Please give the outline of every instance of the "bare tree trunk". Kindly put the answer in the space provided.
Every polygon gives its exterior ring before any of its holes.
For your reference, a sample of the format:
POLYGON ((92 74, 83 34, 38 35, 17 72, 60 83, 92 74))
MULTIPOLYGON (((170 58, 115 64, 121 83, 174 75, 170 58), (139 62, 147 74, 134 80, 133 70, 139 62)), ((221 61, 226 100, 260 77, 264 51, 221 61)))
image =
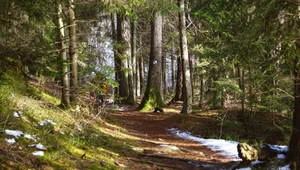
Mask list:
POLYGON ((116 60, 117 62, 117 67, 118 77, 117 81, 119 84, 119 97, 120 97, 126 100, 127 99, 129 95, 128 74, 128 60, 131 56, 130 39, 130 23, 128 19, 124 16, 117 14, 117 39, 118 43, 116 60))
POLYGON ((202 109, 204 105, 203 106, 204 102, 204 77, 201 73, 200 77, 200 81, 199 96, 199 104, 198 105, 200 109, 202 109))
POLYGON ((71 71, 70 92, 70 99, 71 103, 76 104, 76 100, 78 84, 78 67, 77 69, 78 56, 76 51, 77 47, 76 36, 76 31, 75 14, 74 10, 75 6, 74 4, 74 0, 69 0, 69 34, 70 38, 69 53, 71 60, 71 71))
POLYGON ((137 61, 136 68, 136 96, 140 96, 141 94, 141 88, 140 73, 140 69, 139 58, 136 58, 136 63, 137 61))
POLYGON ((181 113, 187 114, 192 112, 192 101, 193 103, 192 86, 191 75, 189 59, 188 52, 188 44, 186 34, 185 13, 184 0, 178 0, 178 4, 181 10, 179 14, 179 22, 180 42, 181 56, 183 60, 183 81, 184 89, 183 87, 184 93, 183 92, 184 97, 184 101, 183 106, 181 113))
POLYGON ((162 58, 162 77, 163 93, 162 98, 165 99, 165 95, 166 97, 168 92, 167 81, 167 70, 166 63, 167 55, 167 51, 164 58, 162 58))
POLYGON ((136 25, 136 21, 132 21, 131 24, 131 47, 132 63, 133 79, 133 84, 134 84, 133 88, 134 94, 133 92, 134 96, 134 101, 136 101, 137 91, 137 71, 138 73, 137 66, 137 40, 136 33, 137 35, 136 25))
POLYGON ((173 48, 175 47, 172 47, 171 52, 171 72, 172 76, 171 74, 172 83, 172 87, 173 91, 175 87, 175 76, 176 78, 175 71, 175 60, 174 49, 173 48))
POLYGON ((69 88, 68 66, 67 61, 67 53, 66 49, 67 49, 65 32, 63 20, 62 15, 62 5, 58 2, 56 0, 57 19, 57 23, 60 45, 59 53, 61 61, 62 75, 62 95, 61 104, 64 108, 68 108, 70 107, 69 88))
POLYGON ((144 69, 145 71, 144 64, 144 59, 141 55, 139 58, 139 64, 140 80, 140 90, 141 94, 143 94, 145 90, 145 73, 144 69))
MULTIPOLYGON (((299 169, 300 165, 299 166, 300 160, 300 114, 300 57, 298 56, 296 56, 294 66, 295 64, 294 75, 294 103, 293 122, 293 129, 291 137, 289 143, 289 149, 288 154, 286 159, 288 162, 293 161, 295 162, 295 169, 299 169)), ((298 43, 298 51, 300 50, 300 46, 298 43)))
MULTIPOLYGON (((114 45, 117 41, 117 37, 116 24, 116 14, 112 13, 111 15, 111 19, 112 33, 112 37, 113 43, 114 45)), ((117 54, 117 50, 115 46, 113 49, 114 56, 114 60, 115 76, 115 80, 117 81, 119 76, 118 75, 118 67, 119 69, 118 65, 117 54)), ((114 90, 114 94, 118 96, 119 94, 119 87, 116 87, 114 90)))
POLYGON ((134 73, 135 66, 136 65, 132 64, 136 62, 132 60, 132 56, 129 58, 128 59, 127 64, 128 62, 128 67, 127 67, 129 71, 128 72, 128 91, 129 93, 127 98, 126 103, 130 104, 134 104, 135 102, 135 91, 134 76, 133 71, 134 73))
POLYGON ((182 59, 179 54, 179 56, 177 58, 177 70, 176 85, 174 99, 173 97, 172 102, 179 101, 183 101, 183 93, 182 95, 183 87, 183 68, 182 59))
POLYGON ((147 86, 141 104, 139 105, 139 109, 146 110, 148 110, 152 108, 159 107, 159 108, 164 106, 164 103, 161 96, 162 92, 162 84, 161 80, 162 74, 161 64, 162 56, 162 17, 160 13, 161 12, 154 12, 153 17, 151 24, 151 40, 150 59, 148 77, 147 86))
POLYGON ((245 70, 240 68, 241 67, 238 67, 239 77, 240 77, 239 80, 239 86, 242 91, 241 102, 242 111, 242 115, 241 115, 243 119, 244 125, 246 136, 248 136, 248 129, 246 115, 245 104, 246 106, 246 97, 245 80, 245 70))

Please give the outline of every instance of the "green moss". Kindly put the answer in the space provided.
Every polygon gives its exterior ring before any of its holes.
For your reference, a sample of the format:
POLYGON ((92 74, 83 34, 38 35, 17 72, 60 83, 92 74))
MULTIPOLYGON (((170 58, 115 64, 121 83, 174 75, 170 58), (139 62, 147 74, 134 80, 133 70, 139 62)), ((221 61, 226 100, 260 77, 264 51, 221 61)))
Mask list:
POLYGON ((148 94, 146 93, 140 106, 139 107, 140 111, 148 111, 155 108, 156 107, 160 108, 165 106, 163 105, 165 105, 162 99, 160 92, 157 91, 153 88, 151 88, 148 94))
MULTIPOLYGON (((6 129, 10 129, 19 130, 23 132, 37 137, 36 143, 42 143, 47 149, 44 157, 34 157, 30 154, 34 149, 27 146, 36 142, 21 136, 17 141, 18 148, 22 148, 22 153, 32 156, 32 161, 28 161, 26 156, 18 162, 16 162, 8 157, 4 159, 0 159, 0 169, 30 169, 35 168, 36 163, 43 169, 65 169, 66 166, 70 169, 120 169, 115 165, 114 160, 122 160, 123 157, 135 155, 136 153, 131 148, 136 145, 136 141, 127 137, 122 137, 121 130, 116 133, 104 133, 99 130, 101 126, 95 115, 91 115, 80 112, 80 116, 73 111, 60 109, 57 105, 58 101, 57 99, 45 93, 39 88, 28 84, 21 78, 13 74, 7 74, 0 76, 0 123, 0 131, 2 132, 6 129), (39 126, 38 122, 50 119, 57 124, 53 125, 49 124, 43 126, 39 126), (13 111, 23 111, 21 118, 12 117, 13 111), (102 160, 106 163, 103 165, 99 162, 102 160), (85 154, 84 158, 81 157, 85 154), (59 133, 64 132, 64 134, 59 133)), ((6 135, 3 135, 0 140, 4 148, 8 145, 5 141, 6 135)), ((19 152, 12 152, 12 157, 16 156, 19 152)), ((113 123, 118 125, 118 122, 113 123)))

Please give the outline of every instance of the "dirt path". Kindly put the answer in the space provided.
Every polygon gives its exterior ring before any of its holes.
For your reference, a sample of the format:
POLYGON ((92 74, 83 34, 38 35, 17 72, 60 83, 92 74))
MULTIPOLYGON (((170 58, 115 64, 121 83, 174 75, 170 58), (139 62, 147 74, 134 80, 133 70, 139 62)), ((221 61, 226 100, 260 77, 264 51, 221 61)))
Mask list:
POLYGON ((204 129, 209 128, 209 126, 213 126, 210 122, 202 118, 190 116, 186 116, 174 113, 143 113, 136 111, 125 111, 123 112, 118 112, 109 114, 109 118, 118 122, 118 125, 125 128, 133 135, 143 139, 139 142, 141 147, 137 148, 142 152, 135 158, 130 158, 132 162, 143 162, 143 164, 137 163, 138 164, 132 163, 129 169, 162 169, 166 170, 173 169, 191 170, 198 169, 196 170, 205 169, 230 169, 238 163, 221 156, 218 153, 214 152, 197 142, 187 140, 177 137, 168 130, 171 128, 178 128, 182 130, 186 130, 186 128, 193 126, 200 126, 199 129, 203 128, 204 129))

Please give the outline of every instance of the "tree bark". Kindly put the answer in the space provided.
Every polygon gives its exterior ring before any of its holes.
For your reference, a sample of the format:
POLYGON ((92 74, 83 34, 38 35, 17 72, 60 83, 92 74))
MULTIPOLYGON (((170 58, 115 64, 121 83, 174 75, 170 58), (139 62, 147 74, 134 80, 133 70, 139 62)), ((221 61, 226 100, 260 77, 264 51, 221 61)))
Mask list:
POLYGON ((134 87, 133 85, 134 97, 134 101, 136 100, 137 92, 137 74, 138 70, 137 63, 137 40, 136 33, 137 35, 136 25, 136 21, 132 21, 131 24, 131 47, 132 63, 133 79, 133 83, 134 87))
POLYGON ((192 102, 193 98, 192 91, 192 87, 191 74, 189 58, 188 53, 188 45, 186 33, 185 14, 184 0, 178 0, 178 4, 181 10, 179 13, 179 19, 180 45, 181 56, 183 61, 183 81, 184 89, 183 87, 184 93, 183 92, 184 98, 184 100, 183 107, 181 111, 181 113, 187 114, 192 112, 192 102))
POLYGON ((142 95, 144 93, 145 89, 145 73, 144 69, 145 71, 144 64, 144 59, 141 55, 139 58, 139 67, 140 83, 140 94, 142 95))
POLYGON ((74 0, 69 0, 69 34, 70 40, 69 49, 69 53, 71 60, 71 72, 70 91, 70 100, 72 104, 76 104, 76 100, 78 84, 78 67, 77 69, 78 56, 76 51, 77 47, 76 36, 76 31, 75 14, 74 10, 75 6, 74 4, 74 0))
POLYGON ((148 110, 157 107, 159 108, 164 106, 164 103, 161 96, 162 92, 162 71, 161 66, 162 66, 161 62, 162 54, 162 17, 160 13, 160 12, 155 11, 153 15, 153 19, 151 23, 151 40, 150 59, 148 77, 147 86, 141 104, 139 105, 139 109, 142 110, 148 110))
POLYGON ((130 23, 128 18, 120 14, 117 14, 117 44, 118 42, 117 49, 116 61, 117 63, 116 67, 117 75, 117 82, 119 83, 119 87, 118 96, 126 101, 129 95, 128 74, 128 60, 131 56, 130 39, 130 23))
POLYGON ((163 93, 162 98, 165 99, 165 95, 166 97, 168 92, 167 77, 167 64, 166 66, 167 53, 166 53, 164 58, 162 58, 162 77, 163 93))
POLYGON ((241 104, 243 120, 246 136, 248 136, 248 127, 246 117, 246 112, 245 108, 246 102, 246 94, 245 77, 245 72, 244 68, 240 68, 238 65, 239 78, 240 76, 239 81, 239 86, 242 91, 241 100, 241 104))
POLYGON ((175 88, 175 68, 174 70, 175 60, 174 49, 173 48, 175 47, 172 47, 171 52, 171 70, 172 74, 171 72, 172 76, 171 74, 172 84, 172 90, 176 89, 175 88))
POLYGON ((66 38, 65 33, 64 24, 62 16, 62 5, 58 2, 56 1, 57 22, 57 24, 60 44, 59 55, 61 60, 62 78, 62 94, 61 105, 65 108, 69 108, 70 106, 69 89, 69 85, 68 68, 67 53, 66 49, 67 47, 66 42, 66 38))
MULTIPOLYGON (((116 22, 116 15, 117 14, 113 13, 111 15, 111 20, 112 32, 112 36, 113 44, 116 44, 117 40, 116 22)), ((115 81, 117 81, 119 76, 118 75, 118 65, 117 54, 117 50, 115 46, 113 48, 114 57, 114 61, 115 75, 115 81)), ((117 97, 119 94, 119 87, 117 86, 114 90, 114 93, 117 97)))
POLYGON ((171 102, 182 101, 183 101, 183 91, 182 93, 183 89, 183 63, 179 53, 179 56, 177 58, 177 73, 176 82, 175 93, 174 97, 171 102))
MULTIPOLYGON (((300 167, 299 163, 300 163, 300 117, 300 57, 298 56, 297 55, 295 59, 294 79, 294 102, 293 121, 293 129, 291 137, 289 143, 289 151, 286 159, 288 160, 286 161, 294 161, 296 165, 294 166, 300 167)), ((298 44, 297 49, 298 47, 298 51, 300 51, 300 44, 298 44)))

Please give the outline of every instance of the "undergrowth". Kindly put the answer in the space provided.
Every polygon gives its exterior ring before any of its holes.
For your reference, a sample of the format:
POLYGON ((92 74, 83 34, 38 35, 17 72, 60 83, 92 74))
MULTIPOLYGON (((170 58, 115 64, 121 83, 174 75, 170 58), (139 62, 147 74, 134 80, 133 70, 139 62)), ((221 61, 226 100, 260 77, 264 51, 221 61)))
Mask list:
POLYGON ((135 142, 131 137, 122 134, 123 129, 116 130, 120 127, 112 125, 109 130, 102 126, 101 118, 83 111, 77 110, 63 110, 58 107, 60 100, 43 92, 37 87, 24 81, 22 78, 12 73, 7 73, 1 77, 0 86, 0 129, 3 134, 0 137, 0 169, 29 169, 33 168, 40 169, 120 169, 116 163, 118 161, 122 161, 122 156, 135 154, 131 148, 130 143, 135 142), (16 139, 16 143, 10 144, 5 140, 13 137, 5 134, 5 130, 18 130, 36 137, 36 141, 26 138, 22 136, 16 139), (28 145, 40 143, 46 147, 44 151, 44 156, 36 156, 32 154, 37 149, 28 145), (48 122, 43 125, 39 125, 41 121, 53 121, 54 124, 48 122), (18 111, 20 117, 16 117, 12 114, 18 111))

